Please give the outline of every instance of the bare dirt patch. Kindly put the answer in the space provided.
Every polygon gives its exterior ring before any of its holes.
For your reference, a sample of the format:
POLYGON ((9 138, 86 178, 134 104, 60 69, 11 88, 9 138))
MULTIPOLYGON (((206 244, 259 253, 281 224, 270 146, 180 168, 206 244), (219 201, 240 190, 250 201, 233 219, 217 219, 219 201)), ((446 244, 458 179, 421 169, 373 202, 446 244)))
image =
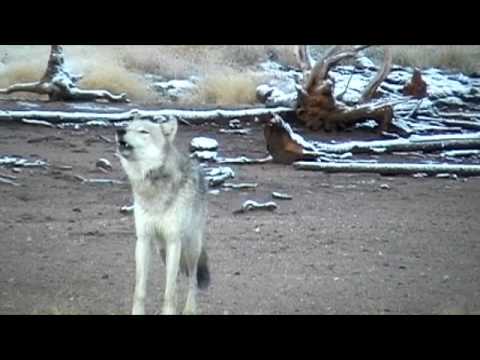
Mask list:
MULTIPOLYGON (((362 174, 331 174, 297 171, 290 166, 272 164, 232 166, 237 176, 234 182, 258 182, 256 191, 233 190, 210 196, 207 242, 211 261, 212 286, 198 298, 204 314, 389 314, 474 313, 480 310, 480 258, 478 214, 480 210, 480 178, 459 179, 415 178, 406 176, 390 177, 362 174), (273 212, 232 213, 246 200, 272 201, 272 192, 288 193, 294 200, 275 200, 279 207, 273 212)), ((119 207, 131 203, 129 185, 103 185, 83 184, 73 177, 126 179, 114 154, 115 146, 100 139, 99 134, 113 139, 113 129, 60 130, 24 125, 0 124, 0 155, 18 155, 49 160, 49 168, 22 169, 19 174, 1 167, 2 173, 16 176, 20 188, 0 183, 0 314, 129 314, 134 282, 134 232, 132 216, 120 214, 119 207), (107 158, 113 165, 113 171, 107 175, 94 168, 98 158, 107 158), (72 170, 61 170, 64 165, 72 166, 72 170), (28 140, 48 137, 41 142, 28 140)), ((191 139, 196 136, 211 136, 219 140, 221 155, 263 157, 266 153, 261 125, 253 125, 252 136, 238 136, 218 133, 218 128, 209 126, 180 127, 177 143, 186 152, 191 139)), ((158 256, 153 263, 146 312, 158 314, 164 281, 164 268, 158 256)), ((336 138, 353 137, 347 133, 336 138)))

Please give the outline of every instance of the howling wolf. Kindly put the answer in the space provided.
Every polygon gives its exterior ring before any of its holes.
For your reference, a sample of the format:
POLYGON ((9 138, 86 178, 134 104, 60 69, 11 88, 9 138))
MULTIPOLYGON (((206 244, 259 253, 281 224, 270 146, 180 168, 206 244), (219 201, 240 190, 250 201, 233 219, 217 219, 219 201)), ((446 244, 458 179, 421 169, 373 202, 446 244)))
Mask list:
POLYGON ((118 155, 130 182, 134 198, 135 229, 137 238, 135 251, 136 277, 132 314, 145 314, 145 303, 148 272, 153 241, 157 241, 166 267, 166 281, 162 314, 175 314, 177 301, 176 294, 177 275, 180 269, 188 277, 189 285, 187 298, 183 314, 197 314, 196 296, 198 288, 206 289, 210 282, 210 276, 207 253, 203 241, 203 236, 207 214, 207 186, 200 169, 189 158, 178 151, 173 142, 177 131, 177 120, 159 123, 142 120, 134 120, 127 128, 117 130, 118 155))

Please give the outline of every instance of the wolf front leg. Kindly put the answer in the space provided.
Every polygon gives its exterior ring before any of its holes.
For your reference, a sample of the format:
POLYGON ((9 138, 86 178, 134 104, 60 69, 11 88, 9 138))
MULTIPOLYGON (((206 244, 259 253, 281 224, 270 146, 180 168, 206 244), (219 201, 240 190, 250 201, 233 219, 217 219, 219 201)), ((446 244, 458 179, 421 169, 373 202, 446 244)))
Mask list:
POLYGON ((136 271, 136 279, 133 303, 132 315, 145 315, 145 302, 147 287, 147 283, 150 264, 151 250, 151 241, 150 237, 144 234, 138 234, 135 251, 136 271))
POLYGON ((181 242, 172 241, 171 243, 167 243, 166 248, 166 282, 163 307, 162 314, 167 315, 176 315, 177 295, 176 291, 177 279, 179 270, 181 251, 181 242))

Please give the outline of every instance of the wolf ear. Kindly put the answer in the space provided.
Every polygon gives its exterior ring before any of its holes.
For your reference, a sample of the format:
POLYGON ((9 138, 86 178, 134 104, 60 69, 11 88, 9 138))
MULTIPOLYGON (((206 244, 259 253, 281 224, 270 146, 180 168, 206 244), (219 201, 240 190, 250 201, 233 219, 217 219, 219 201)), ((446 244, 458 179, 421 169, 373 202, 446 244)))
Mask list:
POLYGON ((171 118, 170 120, 161 124, 160 124, 162 131, 163 135, 171 142, 173 141, 176 135, 178 127, 178 123, 176 119, 175 118, 171 118))

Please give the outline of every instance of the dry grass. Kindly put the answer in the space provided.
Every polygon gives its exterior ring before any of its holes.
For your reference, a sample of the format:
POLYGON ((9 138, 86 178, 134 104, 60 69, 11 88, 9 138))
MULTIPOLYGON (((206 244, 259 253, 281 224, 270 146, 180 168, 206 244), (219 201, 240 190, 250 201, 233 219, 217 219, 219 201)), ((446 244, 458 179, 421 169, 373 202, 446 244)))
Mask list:
POLYGON ((29 82, 38 81, 43 74, 44 70, 45 64, 43 64, 43 69, 40 61, 36 61, 35 63, 27 61, 21 61, 17 62, 9 63, 1 68, 0 69, 0 87, 6 87, 16 82, 29 82))
POLYGON ((429 45, 415 46, 394 46, 394 62, 400 65, 413 66, 422 68, 429 67, 436 67, 444 69, 449 69, 463 72, 467 74, 471 73, 475 71, 480 71, 480 46, 474 45, 469 46, 465 45, 443 45, 441 46, 429 45))
POLYGON ((94 66, 89 66, 83 73, 84 77, 79 83, 79 88, 92 89, 105 89, 115 94, 126 92, 131 100, 138 102, 151 102, 158 100, 158 96, 153 89, 152 90, 145 78, 138 74, 131 72, 125 71, 125 68, 117 65, 105 65, 103 62, 94 66))
POLYGON ((119 46, 112 50, 118 52, 120 58, 126 68, 135 71, 157 74, 170 79, 183 78, 193 75, 204 75, 210 70, 217 71, 226 68, 230 70, 234 69, 241 70, 256 65, 272 56, 285 65, 295 63, 295 58, 290 46, 251 45, 215 45, 192 45, 184 46, 179 45, 175 46, 135 46, 127 47, 119 46))
POLYGON ((255 75, 254 73, 248 72, 235 71, 227 68, 222 71, 218 71, 209 72, 207 76, 200 82, 199 87, 195 95, 188 99, 181 101, 185 104, 208 104, 225 105, 252 104, 256 103, 256 89, 261 82, 262 78, 255 75))
MULTIPOLYGON (((182 101, 192 103, 205 103, 226 105, 255 102, 255 88, 260 80, 247 71, 260 62, 272 58, 285 65, 296 64, 292 46, 266 45, 222 45, 134 46, 106 45, 100 46, 84 45, 70 46, 65 46, 67 62, 74 72, 85 74, 80 87, 92 89, 104 88, 115 93, 126 92, 136 102, 157 102, 162 100, 150 89, 149 84, 141 74, 148 73, 159 75, 169 79, 183 79, 193 75, 201 75, 204 79, 195 97, 182 101)), ((469 73, 480 70, 480 46, 450 45, 444 46, 394 46, 394 63, 411 66, 449 68, 469 73)), ((48 59, 49 47, 44 45, 33 46, 11 45, 1 45, 0 51, 0 87, 6 87, 17 82, 28 82, 38 80, 43 73, 48 59)), ((321 53, 326 46, 314 46, 315 50, 321 53)))

